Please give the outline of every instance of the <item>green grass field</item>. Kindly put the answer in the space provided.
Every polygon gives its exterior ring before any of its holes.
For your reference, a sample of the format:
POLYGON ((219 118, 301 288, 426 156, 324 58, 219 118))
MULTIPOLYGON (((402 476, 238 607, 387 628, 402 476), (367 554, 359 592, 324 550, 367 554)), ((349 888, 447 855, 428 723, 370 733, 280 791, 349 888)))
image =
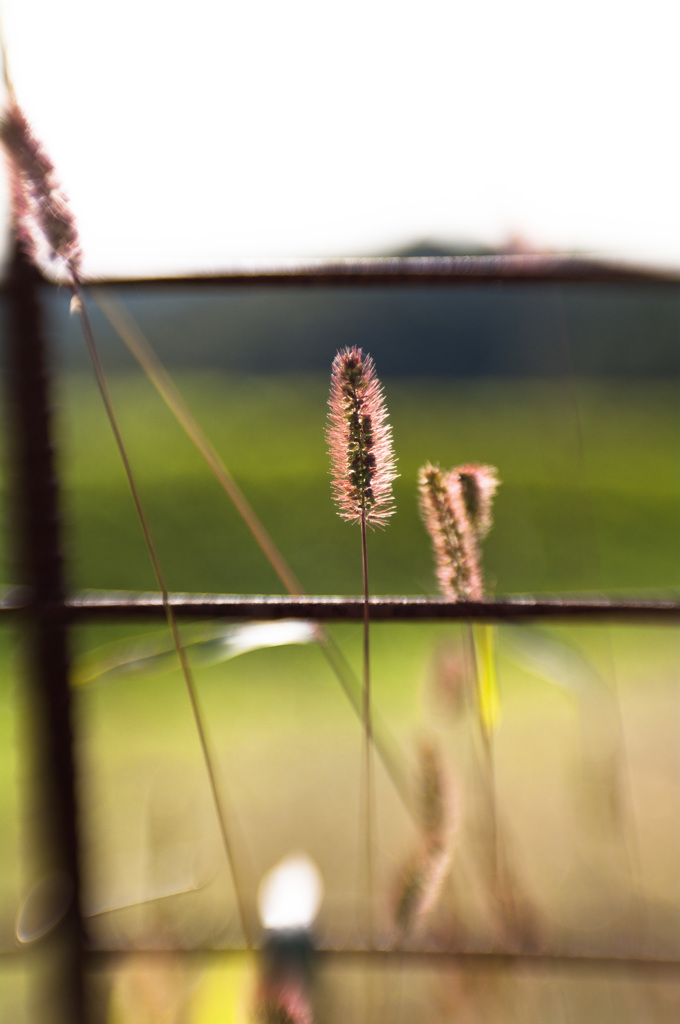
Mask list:
MULTIPOLYGON (((680 404, 675 383, 516 381, 500 380, 385 382, 401 476, 396 484, 397 514, 386 531, 371 537, 372 586, 375 593, 432 593, 434 584, 428 542, 418 517, 415 484, 418 467, 427 459, 449 466, 472 460, 496 465, 503 483, 496 500, 496 523, 485 552, 489 589, 499 593, 595 590, 605 592, 677 589, 680 579, 680 473, 680 404)), ((339 521, 331 502, 324 434, 328 380, 317 376, 236 377, 215 375, 182 375, 178 382, 188 403, 309 593, 359 593, 360 581, 355 530, 339 521)), ((280 586, 205 465, 145 380, 124 376, 111 380, 122 426, 171 589, 247 593, 280 591, 280 586)), ((153 589, 153 579, 116 453, 92 381, 78 376, 64 379, 58 398, 63 430, 67 547, 73 587, 153 589)))
MULTIPOLYGON (((539 946, 678 955, 679 879, 678 637, 670 628, 581 627, 503 628, 496 633, 502 715, 494 742, 499 814, 527 931, 539 946)), ((435 593, 429 544, 418 517, 414 480, 421 462, 491 462, 503 480, 484 556, 489 590, 498 593, 572 591, 663 593, 677 590, 680 573, 680 404, 675 383, 662 382, 386 380, 400 473, 396 488, 398 512, 387 529, 369 538, 373 593, 435 593)), ((157 671, 109 676, 76 690, 88 907, 110 911, 91 920, 94 936, 113 945, 166 939, 184 945, 239 942, 233 890, 220 847, 203 766, 180 674, 160 662, 157 671), (138 902, 173 887, 193 890, 140 906, 138 902)), ((195 669, 202 707, 224 782, 249 904, 266 869, 291 850, 304 848, 321 867, 326 893, 318 928, 326 942, 356 943, 361 871, 360 725, 317 646, 266 649, 195 669)), ((184 374, 177 379, 185 398, 309 593, 360 593, 359 534, 338 518, 331 503, 324 433, 328 380, 319 376, 233 376, 184 374)), ((425 736, 440 749, 455 799, 454 856, 450 879, 425 933, 453 942, 491 944, 503 939, 483 869, 488 834, 475 721, 455 688, 466 636, 462 627, 379 624, 373 630, 375 709, 408 786, 415 787, 416 742, 425 736)), ((170 590, 249 593, 281 592, 280 585, 198 456, 143 378, 114 375, 111 387, 170 590)), ((72 588, 155 589, 153 575, 94 385, 87 376, 62 378, 58 396, 69 583, 72 588)), ((386 1019, 505 1021, 526 1020, 633 1021, 628 989, 609 981, 528 978, 519 971, 497 971, 483 992, 455 971, 444 975, 422 965, 397 983, 386 967, 374 995, 386 1019)), ((21 763, 11 644, 4 638, 0 816, 11 823, 1 854, 0 919, 4 944, 11 944, 19 880, 21 763)), ((374 915, 386 942, 398 873, 418 840, 418 830, 386 770, 377 765, 377 878, 374 915)), ((241 1019, 232 968, 213 968, 194 983, 184 1019, 192 1024, 241 1019)), ((325 1021, 338 1020, 336 1000, 359 1012, 362 970, 339 967, 326 974, 325 1021)), ((630 980, 644 1020, 672 1021, 677 1008, 678 986, 630 980)), ((118 625, 82 628, 74 637, 78 659, 102 647, 161 632, 118 625)), ((345 625, 332 631, 356 671, 360 665, 361 629, 345 625)), ((4 1020, 21 1021, 18 995, 7 997, 4 1020)), ((141 1009, 124 1018, 119 987, 115 1021, 146 1021, 141 1009)))

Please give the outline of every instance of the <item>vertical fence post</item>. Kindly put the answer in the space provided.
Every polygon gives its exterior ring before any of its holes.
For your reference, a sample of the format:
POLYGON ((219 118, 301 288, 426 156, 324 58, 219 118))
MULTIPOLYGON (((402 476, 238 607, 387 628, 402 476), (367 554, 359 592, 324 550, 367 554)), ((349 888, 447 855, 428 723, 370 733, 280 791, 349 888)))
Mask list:
POLYGON ((22 684, 28 698, 30 748, 26 751, 33 788, 31 807, 31 870, 40 881, 33 910, 39 921, 34 936, 36 977, 31 983, 31 995, 37 997, 31 1018, 41 1023, 86 1024, 82 925, 71 698, 69 684, 68 626, 64 609, 65 590, 60 541, 59 495, 50 425, 50 387, 48 357, 43 337, 39 299, 40 276, 16 245, 9 270, 7 293, 7 397, 12 485, 10 500, 14 569, 28 596, 22 623, 24 656, 22 684))

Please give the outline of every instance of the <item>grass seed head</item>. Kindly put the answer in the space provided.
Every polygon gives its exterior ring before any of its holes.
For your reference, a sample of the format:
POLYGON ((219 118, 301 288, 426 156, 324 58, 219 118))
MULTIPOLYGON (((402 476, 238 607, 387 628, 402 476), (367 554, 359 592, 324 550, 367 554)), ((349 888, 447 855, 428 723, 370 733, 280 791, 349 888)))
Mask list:
POLYGON ((351 522, 360 522, 363 518, 368 526, 383 526, 394 511, 392 484, 397 476, 391 429, 387 422, 388 415, 381 385, 377 377, 372 358, 357 347, 347 347, 336 355, 332 368, 327 439, 331 459, 332 489, 340 517, 351 522))
POLYGON ((437 749, 432 743, 422 743, 419 749, 420 775, 419 814, 426 843, 444 845, 451 828, 452 813, 450 796, 444 767, 437 749))
POLYGON ((393 902, 393 919, 398 935, 402 937, 421 926, 424 919, 436 904, 451 860, 454 825, 454 811, 449 780, 437 748, 430 742, 423 742, 419 748, 419 778, 418 811, 422 833, 418 848, 403 867, 398 879, 393 902))
POLYGON ((6 109, 0 120, 0 138, 5 148, 10 170, 13 210, 17 235, 28 256, 38 265, 44 262, 64 265, 74 278, 78 276, 81 260, 80 246, 75 221, 51 160, 34 134, 15 98, 11 96, 6 109))
POLYGON ((492 504, 495 493, 500 483, 495 467, 477 464, 468 464, 457 468, 450 472, 457 474, 460 483, 464 504, 469 521, 476 534, 479 541, 483 540, 489 532, 493 523, 492 514, 492 504))
POLYGON ((476 544, 466 513, 461 487, 458 478, 443 473, 440 467, 427 463, 419 472, 418 482, 421 516, 432 541, 437 578, 443 596, 456 600, 480 600, 482 595, 481 579, 474 555, 476 544))
POLYGON ((449 846, 434 844, 423 847, 406 865, 402 872, 396 892, 393 914, 394 923, 398 936, 402 937, 422 926, 424 920, 436 905, 451 861, 451 851, 449 846))
POLYGON ((496 471, 493 467, 470 464, 454 468, 446 474, 437 466, 428 463, 420 469, 418 480, 421 516, 432 540, 437 577, 442 594, 454 600, 483 601, 484 595, 480 543, 486 536, 492 524, 491 509, 493 497, 499 484, 496 471))

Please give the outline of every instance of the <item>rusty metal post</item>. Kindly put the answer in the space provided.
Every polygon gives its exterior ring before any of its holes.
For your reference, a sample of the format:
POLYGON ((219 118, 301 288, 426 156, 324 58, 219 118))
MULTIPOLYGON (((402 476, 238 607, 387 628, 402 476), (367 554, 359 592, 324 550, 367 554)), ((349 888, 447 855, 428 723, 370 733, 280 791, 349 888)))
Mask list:
POLYGON ((24 657, 21 685, 27 697, 30 748, 26 751, 31 782, 31 862, 37 885, 33 890, 30 932, 22 937, 31 948, 26 952, 38 972, 30 992, 36 999, 31 1018, 41 1023, 86 1024, 82 918, 80 907, 80 879, 71 699, 69 685, 68 634, 60 540, 59 497, 50 424, 50 386, 47 350, 43 339, 39 298, 39 275, 17 246, 10 265, 7 292, 7 394, 10 457, 12 472, 10 502, 14 571, 28 594, 21 622, 24 657))

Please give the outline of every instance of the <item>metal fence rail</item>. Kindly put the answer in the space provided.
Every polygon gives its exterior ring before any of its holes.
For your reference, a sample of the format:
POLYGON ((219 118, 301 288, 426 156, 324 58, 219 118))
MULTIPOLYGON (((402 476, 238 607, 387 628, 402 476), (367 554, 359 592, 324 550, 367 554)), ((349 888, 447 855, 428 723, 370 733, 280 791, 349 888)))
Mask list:
POLYGON ((386 286, 431 285, 454 286, 458 284, 538 283, 647 284, 679 286, 680 273, 677 269, 557 255, 551 256, 526 254, 522 255, 408 257, 389 257, 299 261, 295 260, 252 264, 247 263, 221 273, 166 276, 145 279, 133 278, 92 279, 85 283, 98 287, 152 287, 203 286, 210 288, 229 286, 275 287, 322 286, 386 286))
MULTIPOLYGON (((58 484, 53 457, 54 435, 50 418, 49 363, 41 325, 40 289, 44 284, 17 247, 5 291, 9 309, 6 365, 13 478, 11 500, 15 572, 21 585, 6 593, 0 602, 0 614, 8 622, 18 621, 31 638, 27 675, 35 696, 37 741, 35 753, 41 782, 42 843, 49 856, 49 870, 69 878, 72 888, 68 908, 44 946, 53 961, 50 990, 44 995, 53 1020, 82 1024, 91 1020, 85 996, 85 963, 122 955, 122 951, 91 949, 86 939, 80 907, 77 801, 69 685, 69 631, 77 622, 158 619, 164 615, 159 594, 97 593, 66 594, 62 569, 58 484)), ((680 287, 680 272, 574 258, 530 256, 491 256, 290 262, 241 267, 220 275, 89 281, 99 288, 162 288, 186 285, 205 287, 391 286, 537 282, 632 283, 680 287)), ((641 601, 518 596, 475 603, 454 604, 440 599, 401 596, 372 599, 370 612, 374 621, 479 620, 509 623, 541 620, 595 622, 677 623, 680 619, 680 600, 641 601)), ((188 618, 359 620, 363 614, 359 598, 176 594, 171 603, 177 616, 188 618)), ((532 965, 569 964, 678 970, 680 962, 616 956, 584 957, 554 952, 528 955, 532 965)), ((526 957, 515 952, 433 951, 401 951, 397 956, 433 956, 509 960, 526 957)), ((365 955, 365 951, 328 951, 327 956, 365 955)))
MULTIPOLYGON (((372 621, 480 621, 496 623, 513 623, 545 621, 562 622, 584 622, 659 623, 680 621, 680 602, 675 600, 638 600, 546 598, 516 595, 482 602, 450 601, 441 598, 397 596, 373 597, 369 602, 372 621)), ((301 618, 322 621, 362 621, 364 602, 359 597, 199 594, 170 594, 173 611, 178 618, 276 620, 286 618, 301 618)), ((86 621, 127 620, 157 620, 166 617, 161 597, 158 593, 85 591, 48 604, 51 612, 74 624, 86 621)), ((32 610, 33 602, 24 588, 10 592, 0 604, 0 615, 10 616, 32 610)))

